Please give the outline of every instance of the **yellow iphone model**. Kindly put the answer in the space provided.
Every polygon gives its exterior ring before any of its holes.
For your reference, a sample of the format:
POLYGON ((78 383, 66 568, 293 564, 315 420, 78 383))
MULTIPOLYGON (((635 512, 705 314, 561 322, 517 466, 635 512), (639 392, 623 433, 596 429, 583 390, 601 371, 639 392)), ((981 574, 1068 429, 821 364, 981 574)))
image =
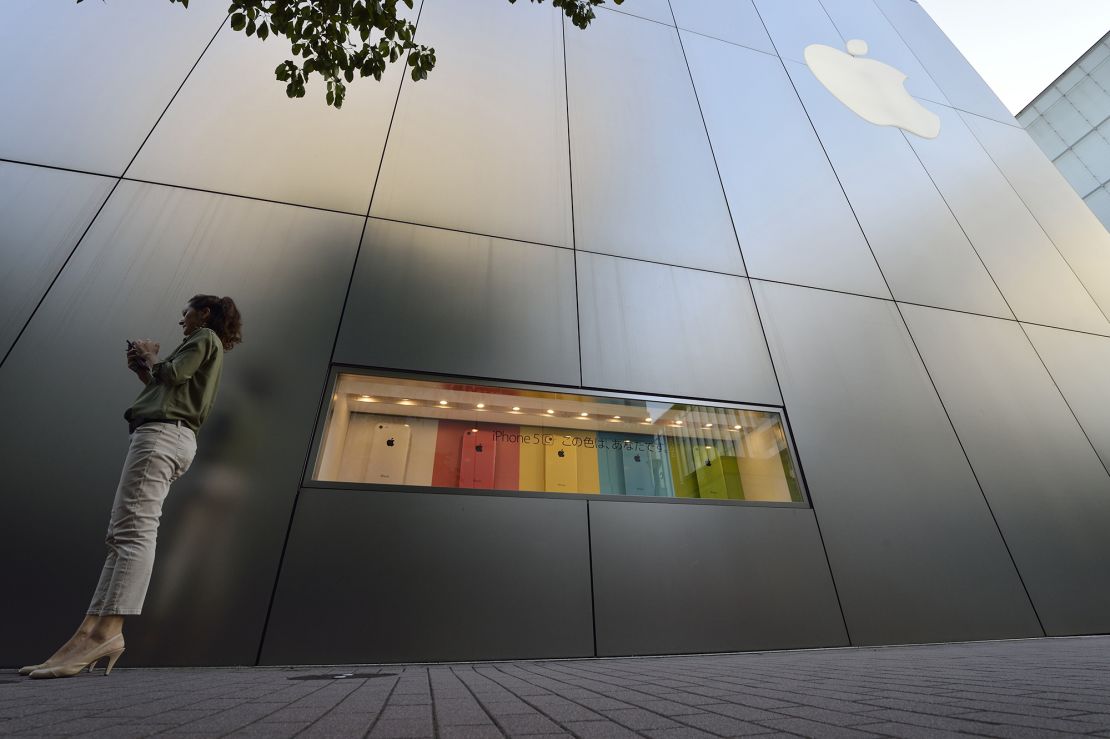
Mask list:
POLYGON ((555 492, 578 493, 578 449, 570 444, 570 438, 556 432, 551 434, 551 443, 544 446, 545 492, 555 492))

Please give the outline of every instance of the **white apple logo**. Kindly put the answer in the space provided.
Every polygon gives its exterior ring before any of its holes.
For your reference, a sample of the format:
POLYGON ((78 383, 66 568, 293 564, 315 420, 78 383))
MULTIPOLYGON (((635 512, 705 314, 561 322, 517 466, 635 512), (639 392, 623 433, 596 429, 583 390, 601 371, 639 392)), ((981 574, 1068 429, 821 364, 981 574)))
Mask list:
POLYGON ((919 103, 904 89, 905 74, 893 67, 873 59, 859 58, 867 53, 868 47, 865 41, 854 39, 847 42, 847 53, 827 45, 813 44, 805 47, 804 56, 808 67, 829 92, 859 116, 876 125, 894 126, 928 139, 936 138, 940 131, 940 118, 919 103))

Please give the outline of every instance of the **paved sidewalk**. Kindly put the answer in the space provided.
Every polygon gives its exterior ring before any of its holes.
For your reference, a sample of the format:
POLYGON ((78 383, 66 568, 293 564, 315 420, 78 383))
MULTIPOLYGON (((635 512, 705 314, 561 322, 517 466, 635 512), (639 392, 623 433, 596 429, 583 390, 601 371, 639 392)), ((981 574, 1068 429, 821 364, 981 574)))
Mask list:
POLYGON ((106 680, 101 673, 60 680, 34 681, 0 670, 0 734, 26 736, 94 734, 103 738, 158 735, 292 737, 333 737, 482 739, 506 736, 596 738, 646 736, 655 739, 720 736, 933 737, 977 735, 995 737, 1110 736, 1110 636, 871 649, 845 649, 654 658, 433 665, 292 668, 118 669, 106 680))

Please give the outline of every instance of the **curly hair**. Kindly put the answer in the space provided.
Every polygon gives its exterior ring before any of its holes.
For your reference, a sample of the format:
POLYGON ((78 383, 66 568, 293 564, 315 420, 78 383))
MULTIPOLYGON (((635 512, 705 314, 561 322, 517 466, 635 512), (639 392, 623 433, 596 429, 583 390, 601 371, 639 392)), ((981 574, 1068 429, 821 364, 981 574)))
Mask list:
POLYGON ((237 344, 242 342, 242 325, 241 316, 235 303, 232 298, 201 294, 193 296, 187 303, 196 310, 210 309, 210 314, 205 325, 216 333, 222 341, 225 351, 230 351, 237 344))

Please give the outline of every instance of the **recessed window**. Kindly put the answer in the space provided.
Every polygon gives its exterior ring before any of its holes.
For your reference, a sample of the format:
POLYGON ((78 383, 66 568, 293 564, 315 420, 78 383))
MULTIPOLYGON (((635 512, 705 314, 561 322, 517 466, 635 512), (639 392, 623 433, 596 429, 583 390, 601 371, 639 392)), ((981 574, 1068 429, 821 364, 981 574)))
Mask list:
POLYGON ((457 382, 441 382, 341 373, 337 378, 314 471, 316 481, 522 492, 799 503, 803 499, 781 414, 774 410, 686 403, 669 400, 578 394, 457 382))

